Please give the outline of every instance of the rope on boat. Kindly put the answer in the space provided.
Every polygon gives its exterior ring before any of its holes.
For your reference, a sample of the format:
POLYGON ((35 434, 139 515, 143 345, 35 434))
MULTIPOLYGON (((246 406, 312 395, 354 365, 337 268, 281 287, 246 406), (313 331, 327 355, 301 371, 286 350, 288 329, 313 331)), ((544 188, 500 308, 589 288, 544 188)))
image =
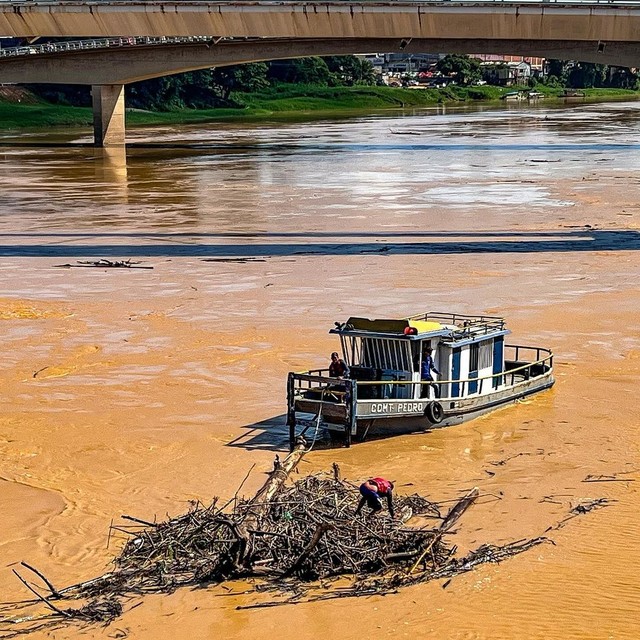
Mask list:
POLYGON ((322 409, 326 388, 323 388, 321 394, 319 408, 318 413, 316 419, 316 423, 314 436, 310 446, 307 451, 310 452, 313 448, 316 442, 320 424, 322 413, 322 409))

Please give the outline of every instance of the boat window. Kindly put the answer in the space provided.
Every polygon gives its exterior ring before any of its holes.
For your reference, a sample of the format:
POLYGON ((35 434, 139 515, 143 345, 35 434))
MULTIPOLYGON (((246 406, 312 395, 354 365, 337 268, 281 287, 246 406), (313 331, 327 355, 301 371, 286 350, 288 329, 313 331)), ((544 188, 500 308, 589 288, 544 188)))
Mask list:
POLYGON ((493 361, 493 339, 487 340, 480 343, 478 361, 478 366, 479 370, 487 368, 492 367, 493 361))
POLYGON ((359 364, 362 366, 383 369, 398 371, 412 371, 412 361, 410 347, 408 341, 388 339, 383 339, 361 338, 360 350, 362 355, 358 362, 354 358, 354 364, 359 364))
POLYGON ((469 371, 478 371, 479 353, 479 343, 475 342, 470 345, 470 358, 469 371))
POLYGON ((344 358, 348 367, 361 363, 362 359, 361 348, 361 339, 354 337, 347 337, 341 336, 343 347, 344 358))
POLYGON ((417 341, 410 341, 411 354, 412 358, 413 372, 419 372, 421 367, 421 343, 417 341))
POLYGON ((493 340, 485 340, 485 341, 473 343, 470 346, 470 358, 469 371, 478 371, 492 366, 493 356, 493 340))

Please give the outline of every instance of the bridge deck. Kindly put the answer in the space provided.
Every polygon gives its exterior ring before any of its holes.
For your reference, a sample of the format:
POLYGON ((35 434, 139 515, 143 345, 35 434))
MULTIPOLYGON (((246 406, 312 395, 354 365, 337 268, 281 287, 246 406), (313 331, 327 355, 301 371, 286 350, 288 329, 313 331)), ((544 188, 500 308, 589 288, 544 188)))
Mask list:
POLYGON ((609 42, 636 42, 640 31, 640 3, 631 1, 619 2, 505 2, 499 1, 469 2, 400 0, 391 2, 288 2, 170 2, 116 1, 86 2, 67 0, 58 2, 0 2, 0 32, 3 36, 26 37, 44 36, 55 37, 186 36, 297 38, 468 38, 543 40, 601 40, 609 42))

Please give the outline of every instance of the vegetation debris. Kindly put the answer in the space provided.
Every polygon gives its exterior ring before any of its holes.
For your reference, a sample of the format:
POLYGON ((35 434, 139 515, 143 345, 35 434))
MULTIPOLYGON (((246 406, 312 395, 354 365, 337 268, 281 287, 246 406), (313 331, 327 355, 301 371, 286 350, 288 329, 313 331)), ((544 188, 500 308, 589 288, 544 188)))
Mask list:
MULTIPOLYGON (((336 463, 331 473, 310 474, 289 485, 285 482, 306 451, 303 442, 282 463, 277 459, 267 481, 254 497, 247 500, 236 497, 223 505, 216 499, 207 506, 195 502, 187 513, 157 523, 123 515, 123 523, 112 524, 110 534, 124 533, 128 539, 110 572, 93 579, 58 590, 40 571, 25 563, 21 565, 43 581, 38 591, 15 570, 16 575, 38 598, 18 604, 10 603, 2 608, 14 614, 45 604, 47 611, 0 620, 0 637, 9 637, 74 621, 107 624, 122 614, 124 599, 150 593, 169 593, 182 586, 218 584, 231 579, 251 579, 255 594, 271 593, 271 600, 243 605, 237 608, 265 607, 335 598, 394 593, 401 587, 442 578, 449 579, 488 562, 498 562, 547 541, 544 536, 499 546, 485 544, 462 558, 456 556, 457 547, 445 539, 465 511, 478 499, 478 489, 469 491, 444 515, 437 504, 418 494, 395 497, 397 515, 354 516, 360 497, 358 487, 342 477, 336 463), (82 601, 78 608, 61 608, 62 602, 82 601), (419 524, 410 527, 409 519, 420 515, 419 524)), ((571 517, 605 504, 603 498, 571 511, 571 517)))

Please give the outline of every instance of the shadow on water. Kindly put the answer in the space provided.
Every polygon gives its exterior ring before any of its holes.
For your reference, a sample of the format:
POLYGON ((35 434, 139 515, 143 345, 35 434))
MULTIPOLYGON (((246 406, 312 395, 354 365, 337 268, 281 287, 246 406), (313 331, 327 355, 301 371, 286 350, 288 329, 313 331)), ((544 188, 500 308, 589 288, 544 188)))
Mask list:
MULTIPOLYGON (((241 448, 248 450, 266 450, 276 452, 289 452, 289 432, 286 423, 286 413, 257 422, 241 426, 243 432, 225 446, 241 448)), ((316 449, 331 449, 340 448, 344 445, 331 439, 327 430, 321 426, 317 429, 311 424, 304 434, 308 445, 316 449)), ((300 433, 300 424, 296 432, 300 433)))
MULTIPOLYGON (((522 234, 500 232, 436 234, 420 234, 427 238, 437 236, 442 241, 408 242, 385 242, 380 240, 367 242, 284 243, 200 244, 196 242, 201 238, 216 237, 205 234, 181 234, 180 238, 189 237, 195 241, 190 244, 98 244, 66 245, 32 244, 0 245, 0 257, 47 257, 51 258, 74 257, 181 257, 222 258, 241 258, 348 255, 369 254, 398 255, 430 255, 492 253, 548 253, 606 251, 634 251, 640 249, 640 231, 629 229, 606 230, 592 229, 522 234), (517 239, 492 239, 501 236, 517 239)), ((103 234, 7 234, 0 237, 21 239, 47 237, 103 238, 103 234)), ((179 234, 118 234, 109 236, 124 239, 136 237, 172 239, 179 234)), ((355 232, 351 234, 331 233, 334 238, 393 237, 393 234, 372 234, 355 232)), ((279 237, 275 234, 251 234, 251 237, 279 237)), ((303 240, 314 234, 298 234, 303 240)))
POLYGON ((288 428, 286 424, 286 414, 282 414, 262 421, 242 426, 243 432, 227 444, 227 446, 234 447, 243 448, 248 450, 257 449, 277 451, 289 451, 289 435, 288 428))
MULTIPOLYGON (((289 432, 286 423, 286 414, 281 414, 261 421, 241 426, 242 433, 226 444, 226 446, 248 450, 261 450, 289 453, 289 432)), ((339 438, 331 438, 329 431, 326 427, 315 425, 315 416, 308 415, 307 428, 302 431, 309 447, 318 450, 337 449, 344 448, 344 441, 339 438)), ((395 436, 391 433, 387 434, 380 433, 368 435, 365 440, 354 440, 354 444, 360 444, 364 442, 384 440, 395 436)), ((431 429, 417 429, 412 435, 423 435, 431 433, 431 429)), ((302 421, 299 421, 296 433, 301 434, 302 421)), ((410 432, 404 435, 411 435, 410 432)))

